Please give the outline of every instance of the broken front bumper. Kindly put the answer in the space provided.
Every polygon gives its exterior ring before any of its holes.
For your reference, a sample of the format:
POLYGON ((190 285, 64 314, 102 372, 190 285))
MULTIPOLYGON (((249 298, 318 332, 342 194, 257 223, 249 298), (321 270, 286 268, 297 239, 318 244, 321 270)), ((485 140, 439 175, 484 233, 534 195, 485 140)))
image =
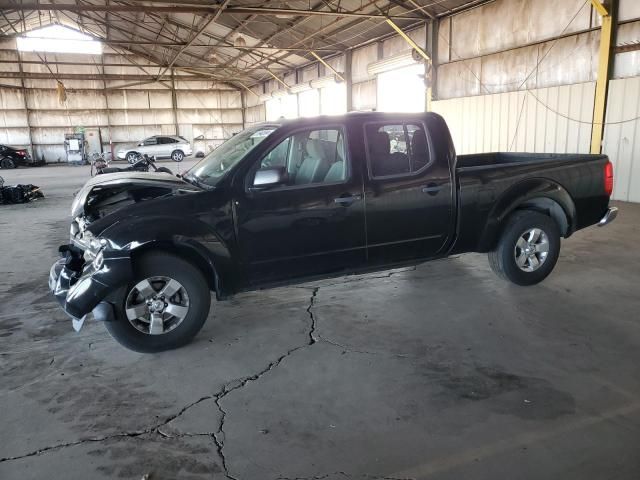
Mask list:
POLYGON ((97 320, 113 320, 113 302, 117 301, 120 288, 133 278, 130 257, 104 255, 104 260, 100 268, 95 268, 92 262, 85 262, 82 256, 82 252, 73 246, 61 246, 60 251, 64 256, 51 266, 49 278, 49 288, 60 304, 63 309, 73 320, 75 329, 79 330, 88 313, 92 312, 97 320))

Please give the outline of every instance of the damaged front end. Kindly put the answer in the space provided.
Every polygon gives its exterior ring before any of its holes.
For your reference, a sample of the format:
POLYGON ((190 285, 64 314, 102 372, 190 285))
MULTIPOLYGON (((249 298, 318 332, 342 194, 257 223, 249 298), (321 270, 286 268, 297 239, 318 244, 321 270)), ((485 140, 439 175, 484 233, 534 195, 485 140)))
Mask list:
POLYGON ((132 172, 96 176, 88 181, 76 195, 71 206, 70 243, 59 248, 62 258, 51 267, 49 282, 50 289, 64 310, 74 320, 74 329, 79 330, 88 314, 92 312, 96 320, 112 320, 115 315, 115 309, 122 299, 124 289, 133 276, 130 244, 118 245, 108 238, 102 237, 108 229, 122 221, 141 203, 175 196, 183 196, 200 190, 176 177, 162 174, 132 172))
POLYGON ((72 318, 74 329, 79 331, 87 315, 92 312, 96 320, 105 321, 113 320, 116 306, 121 290, 132 277, 131 260, 128 253, 110 249, 109 242, 103 239, 92 239, 87 242, 85 251, 72 244, 61 246, 59 250, 62 257, 51 267, 49 279, 49 288, 67 314, 72 318))

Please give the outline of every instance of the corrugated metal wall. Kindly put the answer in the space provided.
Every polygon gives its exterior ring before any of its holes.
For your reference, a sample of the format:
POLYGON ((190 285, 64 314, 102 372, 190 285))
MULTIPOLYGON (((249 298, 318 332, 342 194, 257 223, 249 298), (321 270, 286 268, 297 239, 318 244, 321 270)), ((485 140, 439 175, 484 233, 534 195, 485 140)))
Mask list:
POLYGON ((640 202, 640 119, 640 77, 613 80, 610 85, 603 149, 614 165, 614 198, 625 201, 640 202))
POLYGON ((540 153, 588 153, 590 148, 591 128, 595 90, 595 83, 585 83, 525 91, 459 98, 433 102, 433 110, 445 117, 452 134, 458 154, 478 153, 496 151, 524 151, 540 153))
MULTIPOLYGON (((76 127, 99 128, 104 150, 109 151, 109 139, 113 142, 115 151, 119 144, 140 141, 146 137, 159 134, 180 134, 192 142, 194 150, 206 153, 243 128, 243 116, 241 92, 229 86, 206 81, 195 81, 187 75, 175 75, 177 131, 175 122, 171 89, 156 82, 124 89, 109 90, 109 88, 134 82, 126 80, 128 75, 158 75, 159 67, 138 56, 127 54, 126 58, 106 48, 102 56, 67 54, 47 54, 48 61, 94 63, 96 66, 78 65, 52 65, 57 74, 95 74, 122 75, 122 80, 62 80, 68 92, 66 102, 60 104, 54 79, 26 79, 24 83, 26 94, 26 103, 20 79, 10 75, 19 73, 18 54, 13 40, 0 42, 0 58, 16 62, 0 64, 0 131, 0 143, 26 148, 32 139, 35 159, 51 162, 65 161, 64 134, 73 132, 76 127), (125 66, 101 66, 102 61, 108 64, 125 64, 125 66)), ((36 54, 23 52, 21 56, 24 61, 39 62, 23 64, 24 73, 52 75, 36 54)), ((171 84, 171 78, 167 77, 165 83, 171 84)))

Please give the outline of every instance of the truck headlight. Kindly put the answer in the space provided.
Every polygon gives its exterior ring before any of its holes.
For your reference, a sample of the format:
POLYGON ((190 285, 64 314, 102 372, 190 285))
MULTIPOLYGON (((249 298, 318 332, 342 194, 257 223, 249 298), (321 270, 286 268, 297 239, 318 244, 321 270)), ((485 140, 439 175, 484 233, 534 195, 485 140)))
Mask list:
POLYGON ((84 257, 85 261, 89 262, 93 262, 106 246, 107 242, 105 239, 93 237, 89 231, 84 233, 84 238, 86 247, 84 251, 84 257))
POLYGON ((100 270, 102 267, 104 263, 104 259, 103 252, 101 249, 96 255, 94 258, 92 263, 95 270, 100 270))

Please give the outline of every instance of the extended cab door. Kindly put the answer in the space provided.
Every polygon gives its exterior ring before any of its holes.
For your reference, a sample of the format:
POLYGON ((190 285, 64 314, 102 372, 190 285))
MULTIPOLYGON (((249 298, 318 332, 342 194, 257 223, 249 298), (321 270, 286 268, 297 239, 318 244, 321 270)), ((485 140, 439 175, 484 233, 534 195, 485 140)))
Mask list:
POLYGON ((343 125, 329 125, 308 127, 280 133, 278 138, 271 142, 272 147, 256 159, 240 185, 233 186, 236 194, 233 204, 240 257, 246 285, 253 285, 284 281, 297 277, 317 275, 349 270, 364 266, 366 259, 366 250, 362 176, 360 170, 353 167, 347 147, 349 140, 343 125), (272 171, 280 169, 285 178, 282 182, 265 188, 254 184, 257 172, 266 169, 272 171))
POLYGON ((454 211, 452 178, 447 158, 437 158, 432 142, 439 140, 431 138, 423 117, 417 117, 413 120, 377 122, 364 124, 367 161, 367 177, 365 183, 366 215, 369 263, 373 265, 388 264, 437 256, 446 245, 453 229, 454 211))

